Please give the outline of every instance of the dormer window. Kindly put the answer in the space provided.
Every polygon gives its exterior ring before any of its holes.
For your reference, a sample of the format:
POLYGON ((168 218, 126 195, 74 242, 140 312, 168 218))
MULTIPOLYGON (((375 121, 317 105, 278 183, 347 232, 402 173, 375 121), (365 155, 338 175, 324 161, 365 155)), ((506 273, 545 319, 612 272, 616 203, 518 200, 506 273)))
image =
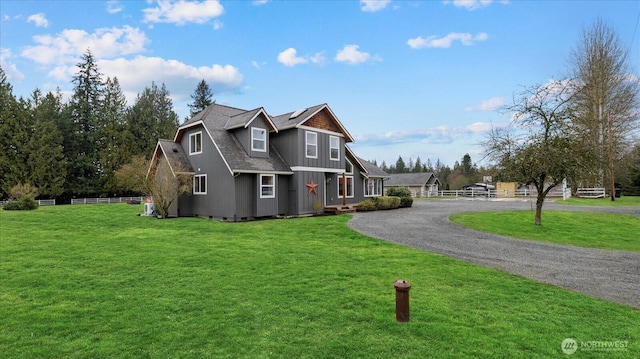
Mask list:
POLYGON ((308 131, 306 133, 306 157, 309 158, 317 158, 317 133, 308 131))
POLYGON ((334 136, 330 136, 330 159, 335 161, 339 161, 340 159, 340 141, 339 137, 334 136))
POLYGON ((266 130, 261 128, 252 128, 252 151, 266 152, 266 130))
POLYGON ((189 153, 190 155, 203 153, 202 152, 202 132, 198 132, 189 135, 189 153))

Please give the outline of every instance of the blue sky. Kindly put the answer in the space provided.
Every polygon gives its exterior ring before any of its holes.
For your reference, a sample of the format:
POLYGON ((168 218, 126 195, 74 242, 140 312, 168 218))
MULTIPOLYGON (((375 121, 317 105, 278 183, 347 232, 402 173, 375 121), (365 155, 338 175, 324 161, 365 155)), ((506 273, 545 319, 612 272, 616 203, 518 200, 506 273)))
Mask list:
POLYGON ((73 89, 70 80, 81 55, 90 47, 103 75, 118 78, 130 104, 150 82, 165 83, 173 98, 175 110, 183 120, 196 85, 202 78, 208 82, 218 103, 246 109, 263 107, 273 116, 326 102, 356 140, 350 147, 362 158, 393 164, 400 155, 407 162, 420 157, 422 161, 439 159, 450 166, 468 152, 476 163, 482 158, 481 142, 492 125, 497 126, 508 123, 508 116, 495 110, 512 102, 513 94, 528 87, 568 75, 572 51, 579 43, 582 29, 590 27, 598 16, 613 28, 629 51, 629 62, 636 76, 640 62, 640 1, 493 1, 489 0, 419 1, 196 1, 34 1, 0 0, 0 62, 17 96, 28 97, 36 87, 47 92, 58 87, 67 94, 73 89))

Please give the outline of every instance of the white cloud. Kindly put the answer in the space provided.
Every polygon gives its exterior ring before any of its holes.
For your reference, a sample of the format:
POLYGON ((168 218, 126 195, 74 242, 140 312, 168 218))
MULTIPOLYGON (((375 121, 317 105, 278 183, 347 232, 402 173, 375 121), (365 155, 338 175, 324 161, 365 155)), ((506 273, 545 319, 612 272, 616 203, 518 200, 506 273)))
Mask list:
POLYGON ((130 89, 138 92, 144 87, 150 85, 152 81, 166 84, 168 89, 178 94, 183 93, 188 94, 200 80, 205 79, 214 92, 230 92, 237 91, 243 84, 243 77, 238 69, 230 65, 193 66, 176 60, 168 60, 158 57, 137 56, 132 59, 119 58, 112 60, 98 60, 98 65, 105 76, 118 77, 123 89, 130 89))
POLYGON ((124 8, 124 6, 118 1, 120 0, 108 0, 107 3, 107 12, 111 14, 115 14, 121 12, 124 8))
POLYGON ((214 30, 218 30, 222 28, 224 26, 223 22, 222 22, 218 20, 214 20, 213 23, 213 28, 214 30))
POLYGON ((465 46, 471 46, 479 42, 488 40, 488 34, 483 32, 478 33, 475 35, 468 33, 458 33, 452 32, 441 38, 437 38, 435 35, 427 37, 426 39, 419 36, 418 37, 407 41, 408 46, 414 49, 429 48, 448 48, 452 45, 454 41, 460 41, 465 46))
POLYGON ((178 25, 183 25, 187 23, 196 23, 201 24, 206 22, 213 18, 220 16, 224 10, 223 6, 216 0, 211 0, 199 2, 188 2, 184 0, 173 1, 167 0, 157 0, 157 7, 143 9, 144 17, 143 22, 154 23, 174 23, 178 25))
POLYGON ((309 60, 303 57, 297 57, 297 50, 293 48, 289 48, 279 53, 277 57, 278 61, 286 66, 292 67, 301 64, 307 63, 309 60))
POLYGON ((36 13, 38 14, 33 14, 31 15, 27 18, 27 22, 32 22, 34 23, 36 27, 43 27, 45 28, 49 26, 49 22, 46 18, 44 13, 36 13))
MULTIPOLYGON (((449 0, 445 0, 444 3, 447 4, 452 4, 458 8, 463 8, 470 11, 475 10, 486 7, 493 3, 493 0, 455 0, 451 1, 449 0)), ((506 4, 510 2, 507 0, 503 0, 499 3, 506 4)))
POLYGON ((504 98, 500 97, 495 97, 483 101, 477 106, 473 107, 469 107, 464 110, 468 111, 494 111, 500 108, 506 104, 506 100, 504 98))
POLYGON ((76 61, 78 57, 89 49, 96 58, 105 58, 138 53, 145 51, 145 45, 148 41, 146 35, 138 29, 128 26, 120 28, 101 28, 90 34, 83 30, 73 29, 64 30, 56 36, 48 35, 42 35, 34 36, 33 39, 38 45, 25 47, 21 55, 41 64, 62 64, 76 61))
POLYGON ((360 0, 361 10, 365 12, 375 12, 383 9, 387 7, 387 5, 392 1, 390 0, 360 0))
POLYGON ((381 61, 380 57, 374 56, 372 57, 369 53, 358 50, 360 46, 351 44, 349 45, 345 45, 344 48, 338 51, 334 59, 335 61, 342 62, 346 62, 352 64, 356 64, 365 62, 370 61, 381 61))
POLYGON ((263 5, 269 2, 271 0, 253 0, 252 3, 257 6, 262 5, 263 5))
POLYGON ((8 80, 13 81, 21 81, 26 77, 20 72, 15 64, 8 60, 13 57, 11 50, 6 48, 0 48, 0 64, 8 80))

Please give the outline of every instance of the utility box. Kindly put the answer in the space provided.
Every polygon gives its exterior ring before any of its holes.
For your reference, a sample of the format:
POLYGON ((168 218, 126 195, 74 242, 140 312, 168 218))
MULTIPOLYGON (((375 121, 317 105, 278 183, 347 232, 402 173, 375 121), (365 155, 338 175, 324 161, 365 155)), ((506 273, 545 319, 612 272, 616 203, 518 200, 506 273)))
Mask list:
POLYGON ((155 207, 153 203, 145 203, 144 206, 144 216, 152 216, 154 215, 155 207))

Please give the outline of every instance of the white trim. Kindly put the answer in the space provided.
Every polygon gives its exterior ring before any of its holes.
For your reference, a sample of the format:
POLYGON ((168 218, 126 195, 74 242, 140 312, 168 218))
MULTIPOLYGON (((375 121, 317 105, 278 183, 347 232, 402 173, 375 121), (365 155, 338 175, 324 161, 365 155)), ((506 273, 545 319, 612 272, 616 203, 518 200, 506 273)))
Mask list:
POLYGON ((363 181, 363 193, 364 197, 375 197, 382 196, 384 191, 383 186, 383 179, 379 177, 373 177, 371 178, 364 178, 363 181), (371 194, 367 194, 368 182, 368 181, 372 181, 374 184, 373 189, 373 193, 371 194), (380 182, 380 194, 376 193, 377 183, 379 180, 380 182))
POLYGON ((354 173, 354 168, 353 161, 352 163, 349 159, 345 159, 345 173, 353 175, 354 173), (351 171, 347 171, 346 166, 347 163, 351 165, 351 171))
POLYGON ((189 156, 193 155, 200 154, 203 152, 203 140, 202 131, 200 131, 189 134, 188 139, 189 156), (198 138, 199 135, 200 142, 199 151, 195 150, 196 151, 192 151, 192 138, 198 138))
POLYGON ((274 174, 259 174, 258 188, 259 194, 259 198, 275 198, 276 196, 275 191, 276 193, 276 175, 274 174), (268 177, 272 178, 272 184, 270 185, 263 185, 262 182, 263 177, 268 177), (271 187, 272 189, 272 194, 270 195, 263 195, 263 186, 266 187, 271 187))
POLYGON ((314 131, 305 131, 305 144, 304 148, 305 152, 305 158, 309 158, 316 159, 318 158, 318 152, 319 148, 318 141, 318 133, 314 131), (315 137, 315 144, 312 145, 315 146, 315 155, 309 155, 308 150, 310 145, 309 140, 309 135, 314 135, 315 137))
POLYGON ((192 193, 195 195, 206 195, 208 187, 207 174, 197 174, 199 175, 194 175, 193 180, 193 186, 192 193), (199 179, 204 178, 204 191, 202 191, 196 192, 196 181, 198 181, 199 185, 198 187, 202 187, 201 186, 199 179))
POLYGON ((336 136, 330 135, 329 138, 329 156, 330 160, 335 161, 340 161, 341 156, 340 155, 340 138, 336 136), (337 151, 337 158, 333 158, 332 155, 332 150, 333 150, 336 149, 337 151), (333 147, 332 144, 332 140, 336 140, 337 142, 337 146, 333 147))
POLYGON ((251 150, 257 152, 267 152, 267 144, 268 132, 266 129, 258 127, 251 127, 251 150), (262 149, 256 148, 254 146, 254 142, 256 139, 254 136, 254 131, 261 131, 263 135, 263 139, 258 139, 263 142, 264 146, 262 149))
POLYGON ((314 127, 313 127, 301 125, 299 126, 297 126, 297 128, 302 129, 309 131, 313 131, 315 132, 328 134, 339 137, 345 137, 342 133, 338 132, 331 131, 314 127))
POLYGON ((235 170, 233 175, 238 174, 264 174, 285 175, 293 175, 294 172, 290 171, 271 171, 251 170, 235 170))
POLYGON ((337 180, 337 194, 338 198, 343 198, 343 196, 340 192, 340 184, 343 179, 345 180, 344 189, 342 189, 346 191, 347 187, 351 187, 351 195, 348 194, 348 190, 347 193, 346 198, 354 198, 355 186, 354 180, 354 176, 353 175, 349 176, 339 176, 337 180), (351 186, 347 186, 347 182, 348 184, 350 179, 351 186))
POLYGON ((337 168, 325 168, 317 167, 297 166, 293 166, 295 167, 291 167, 291 170, 295 172, 321 172, 334 173, 338 173, 340 174, 345 173, 345 169, 337 168))

